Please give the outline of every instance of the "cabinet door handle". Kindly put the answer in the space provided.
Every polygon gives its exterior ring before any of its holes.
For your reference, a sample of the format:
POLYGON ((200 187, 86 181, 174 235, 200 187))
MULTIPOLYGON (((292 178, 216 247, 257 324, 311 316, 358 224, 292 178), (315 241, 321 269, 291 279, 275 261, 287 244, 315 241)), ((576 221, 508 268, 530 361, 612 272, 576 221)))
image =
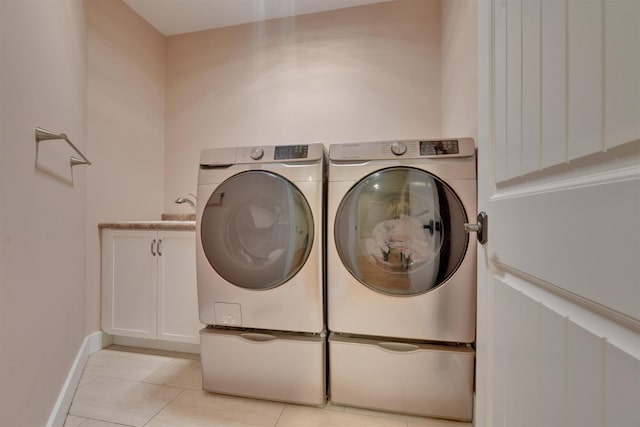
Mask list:
POLYGON ((156 239, 153 239, 151 245, 151 252, 153 256, 156 256, 155 248, 154 247, 156 243, 156 239))
POLYGON ((159 256, 163 256, 162 255, 161 249, 162 239, 159 239, 157 245, 157 252, 159 256))

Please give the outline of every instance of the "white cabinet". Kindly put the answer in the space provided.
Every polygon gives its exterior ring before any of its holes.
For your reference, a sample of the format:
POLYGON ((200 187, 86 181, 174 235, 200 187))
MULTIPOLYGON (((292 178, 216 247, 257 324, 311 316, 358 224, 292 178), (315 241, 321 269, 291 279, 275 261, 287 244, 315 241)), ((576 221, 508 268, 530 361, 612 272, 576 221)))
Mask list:
POLYGON ((195 231, 110 229, 102 229, 102 327, 105 332, 112 335, 163 340, 187 343, 199 343, 199 331, 202 326, 198 319, 195 255, 195 231))

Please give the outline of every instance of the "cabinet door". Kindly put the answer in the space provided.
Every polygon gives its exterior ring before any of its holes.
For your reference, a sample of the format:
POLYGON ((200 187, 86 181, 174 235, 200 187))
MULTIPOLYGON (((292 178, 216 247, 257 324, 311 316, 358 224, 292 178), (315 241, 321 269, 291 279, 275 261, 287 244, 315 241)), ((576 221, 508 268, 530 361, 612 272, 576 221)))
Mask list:
POLYGON ((160 231, 157 236, 161 240, 158 259, 158 339, 189 343, 199 343, 199 331, 202 327, 199 321, 198 310, 195 253, 195 232, 189 231, 160 231))
POLYGON ((157 238, 157 231, 115 230, 103 230, 102 241, 103 248, 102 295, 102 322, 104 331, 110 334, 142 338, 155 338, 157 323, 157 257, 153 254, 156 249, 153 240, 157 238))

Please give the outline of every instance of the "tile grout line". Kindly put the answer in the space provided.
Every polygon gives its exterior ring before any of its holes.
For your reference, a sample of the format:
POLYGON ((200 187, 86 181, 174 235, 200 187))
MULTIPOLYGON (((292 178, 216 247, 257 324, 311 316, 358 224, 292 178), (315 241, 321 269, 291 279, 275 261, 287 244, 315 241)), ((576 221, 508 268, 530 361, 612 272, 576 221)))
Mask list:
POLYGON ((273 426, 273 427, 277 427, 280 421, 285 410, 287 405, 289 404, 285 403, 284 404, 280 413, 278 417, 273 426))
MULTIPOLYGON (((157 416, 163 411, 173 402, 179 397, 183 394, 184 394, 186 389, 178 387, 172 387, 174 388, 178 388, 181 390, 175 397, 170 400, 161 408, 154 414, 142 425, 143 427, 147 425, 157 416)), ((170 387, 172 386, 161 385, 164 387, 170 387)))
MULTIPOLYGON (((174 357, 170 357, 168 361, 161 366, 152 373, 147 376, 138 382, 148 384, 154 384, 146 382, 149 378, 155 375, 161 370, 177 359, 174 357)), ((165 357, 167 356, 162 356, 165 357)), ((160 384, 163 385, 165 384, 160 384)))
MULTIPOLYGON (((162 384, 146 383, 140 380, 134 380, 126 378, 105 376, 103 375, 91 375, 95 377, 88 381, 87 384, 101 378, 111 379, 144 385, 149 385, 168 388, 179 389, 180 391, 175 397, 170 400, 147 420, 142 426, 146 425, 150 422, 163 410, 171 403, 184 393, 186 389, 179 387, 162 384)), ((81 427, 88 420, 92 420, 101 422, 114 424, 118 426, 131 427, 137 427, 133 425, 114 422, 109 420, 72 414, 70 407, 67 417, 70 415, 76 417, 86 419, 77 427, 81 427)), ((74 393, 74 400, 75 398, 75 391, 74 393)), ((77 391, 80 387, 76 388, 77 391)), ((85 383, 82 387, 86 385, 85 383)))
MULTIPOLYGON (((145 426, 149 423, 159 414, 183 394, 184 394, 187 389, 182 387, 173 386, 165 384, 156 384, 164 387, 176 388, 181 390, 174 398, 169 401, 159 410, 144 424, 145 426)), ((139 382, 146 384, 155 384, 146 382, 149 378, 156 374, 162 369, 166 367, 170 364, 179 359, 183 359, 188 360, 187 358, 182 358, 171 356, 161 356, 164 357, 169 357, 170 359, 153 373, 148 376, 139 382)), ((143 353, 148 354, 154 355, 156 354, 150 353, 143 353)))

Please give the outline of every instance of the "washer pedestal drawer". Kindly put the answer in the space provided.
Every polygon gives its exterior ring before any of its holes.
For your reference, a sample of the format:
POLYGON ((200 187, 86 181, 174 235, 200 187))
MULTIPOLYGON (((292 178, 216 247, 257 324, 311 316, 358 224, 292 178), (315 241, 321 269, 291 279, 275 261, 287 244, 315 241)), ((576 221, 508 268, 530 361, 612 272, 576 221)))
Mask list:
POLYGON ((211 392, 310 405, 323 405, 326 400, 326 338, 318 335, 308 335, 268 331, 255 331, 207 328, 200 330, 201 357, 204 389, 211 392))
POLYGON ((439 345, 408 343, 381 339, 347 337, 331 333, 329 340, 330 401, 336 404, 426 416, 440 417, 461 420, 471 420, 473 409, 474 352, 471 348, 439 345))

